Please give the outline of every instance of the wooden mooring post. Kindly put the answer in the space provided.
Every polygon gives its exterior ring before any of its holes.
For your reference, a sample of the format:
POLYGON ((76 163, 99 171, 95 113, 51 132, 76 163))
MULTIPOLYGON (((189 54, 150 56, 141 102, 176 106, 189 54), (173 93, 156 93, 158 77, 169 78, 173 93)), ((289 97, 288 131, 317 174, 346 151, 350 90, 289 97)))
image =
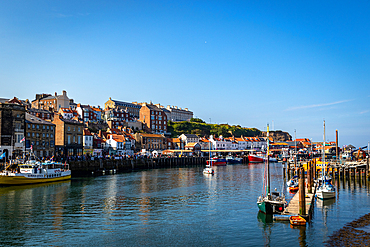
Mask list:
POLYGON ((300 173, 299 178, 299 214, 301 215, 305 215, 306 213, 306 209, 305 192, 305 172, 303 167, 298 170, 300 170, 299 175, 300 173))
POLYGON ((312 174, 311 161, 307 162, 307 173, 308 189, 308 193, 312 193, 312 174))

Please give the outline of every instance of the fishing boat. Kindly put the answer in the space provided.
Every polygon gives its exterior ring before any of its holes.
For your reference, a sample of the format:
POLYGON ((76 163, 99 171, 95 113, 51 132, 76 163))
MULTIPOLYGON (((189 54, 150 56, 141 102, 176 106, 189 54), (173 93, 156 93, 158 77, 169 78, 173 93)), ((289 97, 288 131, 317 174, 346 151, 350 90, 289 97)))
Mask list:
POLYGON ((318 188, 317 189, 316 194, 318 198, 324 200, 324 199, 328 199, 335 198, 336 192, 335 188, 332 184, 331 182, 326 175, 326 171, 325 154, 325 120, 324 122, 324 132, 323 151, 323 164, 324 166, 322 170, 322 179, 320 184, 318 188))
POLYGON ((243 159, 238 157, 228 156, 226 158, 226 162, 228 165, 231 164, 237 164, 242 163, 243 159))
POLYGON ((254 154, 250 154, 249 153, 248 158, 249 163, 263 163, 265 159, 263 158, 265 157, 254 154))
POLYGON ((66 180, 71 178, 71 172, 69 169, 69 165, 65 163, 61 163, 50 161, 46 162, 34 161, 33 161, 20 164, 15 170, 5 170, 0 173, 0 185, 19 185, 52 182, 66 180))
MULTIPOLYGON (((270 190, 270 178, 269 159, 266 159, 265 166, 264 182, 263 187, 264 194, 257 199, 257 205, 260 211, 266 214, 281 214, 284 210, 287 202, 286 202, 284 194, 280 194, 280 193, 276 191, 272 192, 270 190)), ((267 158, 269 154, 269 125, 267 125, 267 158)))

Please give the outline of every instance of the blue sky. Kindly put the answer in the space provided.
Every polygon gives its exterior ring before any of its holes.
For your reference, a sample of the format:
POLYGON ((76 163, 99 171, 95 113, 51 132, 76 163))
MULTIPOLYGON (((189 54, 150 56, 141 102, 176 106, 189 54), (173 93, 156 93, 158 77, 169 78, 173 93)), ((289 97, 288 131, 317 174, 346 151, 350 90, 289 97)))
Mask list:
POLYGON ((321 141, 323 137, 323 119, 326 121, 326 140, 335 141, 335 130, 339 129, 339 145, 351 144, 364 147, 370 140, 370 82, 370 1, 271 1, 54 1, 2 0, 0 4, 0 69, 1 97, 15 97, 33 100, 36 93, 50 93, 67 91, 69 97, 79 103, 102 106, 110 98, 130 102, 134 101, 159 103, 163 105, 174 105, 192 110, 195 116, 212 123, 227 123, 265 130, 267 123, 276 130, 288 131, 294 138, 294 129, 298 138, 310 138, 314 141, 321 141))

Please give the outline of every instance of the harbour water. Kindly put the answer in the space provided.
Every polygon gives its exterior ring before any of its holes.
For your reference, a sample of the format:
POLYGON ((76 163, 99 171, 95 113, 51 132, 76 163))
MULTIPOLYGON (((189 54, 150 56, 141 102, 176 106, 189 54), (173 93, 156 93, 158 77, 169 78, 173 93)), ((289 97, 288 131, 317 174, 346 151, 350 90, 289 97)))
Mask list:
MULTIPOLYGON (((203 166, 197 166, 182 168, 158 169, 129 173, 86 178, 74 178, 70 181, 38 185, 24 186, 0 187, 0 241, 1 245, 52 246, 226 246, 322 246, 331 234, 341 228, 347 223, 368 213, 370 201, 368 185, 353 181, 335 181, 337 192, 337 199, 323 202, 317 199, 315 203, 312 222, 305 227, 291 228, 288 222, 272 222, 263 215, 258 213, 256 202, 257 198, 262 192, 263 164, 233 165, 215 168, 216 175, 206 175, 202 173, 203 166)), ((284 183, 282 173, 282 164, 272 164, 272 187, 281 190, 284 183)), ((293 196, 287 192, 288 198, 293 196)))

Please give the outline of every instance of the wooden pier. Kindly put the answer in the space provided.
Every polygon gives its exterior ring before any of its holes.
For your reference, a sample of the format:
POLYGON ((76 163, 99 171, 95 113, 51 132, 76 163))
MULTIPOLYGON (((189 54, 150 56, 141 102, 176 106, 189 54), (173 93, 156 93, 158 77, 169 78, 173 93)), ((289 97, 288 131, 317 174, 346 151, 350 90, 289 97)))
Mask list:
POLYGON ((299 205, 299 198, 300 194, 299 190, 293 197, 290 201, 288 205, 282 214, 285 215, 300 215, 305 218, 309 218, 309 217, 311 214, 313 209, 313 205, 315 197, 315 194, 316 190, 314 190, 314 193, 309 193, 305 194, 305 211, 303 215, 300 214, 299 205))

